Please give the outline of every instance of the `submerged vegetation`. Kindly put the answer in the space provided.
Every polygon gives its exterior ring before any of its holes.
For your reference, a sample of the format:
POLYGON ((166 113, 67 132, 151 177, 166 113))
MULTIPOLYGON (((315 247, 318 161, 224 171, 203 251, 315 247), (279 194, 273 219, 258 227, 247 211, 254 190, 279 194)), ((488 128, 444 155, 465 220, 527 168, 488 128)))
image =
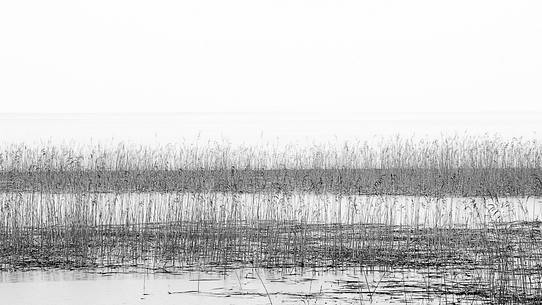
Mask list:
MULTIPOLYGON (((136 267, 165 273, 196 266, 230 269, 246 265, 269 268, 333 268, 358 267, 362 270, 385 270, 385 274, 415 270, 427 272, 421 287, 431 297, 454 295, 495 303, 542 303, 542 224, 538 217, 542 215, 542 145, 533 140, 466 137, 444 137, 438 140, 394 138, 363 142, 306 146, 234 146, 227 143, 208 142, 150 147, 121 144, 114 146, 45 145, 41 146, 13 145, 4 147, 0 153, 0 262, 3 270, 42 268, 119 268, 136 267)), ((404 292, 410 288, 404 283, 396 288, 404 292)), ((363 288, 351 282, 354 292, 363 288)))

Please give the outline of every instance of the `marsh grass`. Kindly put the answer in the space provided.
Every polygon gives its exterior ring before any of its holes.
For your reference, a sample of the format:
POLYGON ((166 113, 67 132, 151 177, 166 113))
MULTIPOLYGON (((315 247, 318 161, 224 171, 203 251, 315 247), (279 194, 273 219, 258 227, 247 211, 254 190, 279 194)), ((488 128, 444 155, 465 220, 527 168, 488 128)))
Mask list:
MULTIPOLYGON (((10 207, 3 210, 0 250, 1 264, 5 270, 43 268, 126 268, 135 267, 156 272, 168 272, 196 266, 200 268, 221 267, 229 269, 246 265, 268 268, 322 268, 335 269, 357 267, 367 270, 384 267, 390 270, 426 270, 427 276, 438 277, 439 281, 427 281, 424 287, 429 295, 462 294, 490 299, 494 297, 515 302, 536 299, 541 293, 542 267, 542 236, 540 222, 506 221, 506 205, 501 217, 493 216, 493 205, 486 202, 487 207, 475 214, 479 221, 476 225, 442 225, 444 220, 434 222, 422 217, 416 225, 395 224, 391 214, 394 208, 385 204, 401 204, 397 200, 381 198, 372 204, 366 199, 339 199, 345 204, 365 205, 371 209, 384 208, 373 214, 359 213, 363 218, 357 218, 353 215, 340 217, 337 211, 323 218, 308 218, 303 212, 306 207, 304 201, 295 195, 255 194, 243 199, 233 193, 222 197, 212 194, 178 194, 174 196, 159 194, 90 195, 74 194, 7 194, 3 200, 4 206, 9 203, 10 207)), ((330 196, 313 206, 325 210, 344 210, 330 196)), ((371 287, 362 287, 370 299, 376 292, 381 283, 376 283, 371 287)), ((421 199, 411 203, 417 211, 431 200, 421 199)), ((399 288, 413 291, 413 287, 403 286, 399 288)), ((442 213, 441 218, 450 217, 449 213, 442 213)), ((408 217, 419 217, 415 212, 408 217)))
POLYGON ((155 272, 170 272, 186 268, 234 268, 247 265, 268 268, 358 268, 365 273, 384 268, 380 281, 371 284, 366 279, 344 284, 357 294, 365 294, 369 300, 380 292, 391 288, 403 296, 408 291, 426 292, 426 297, 454 295, 496 303, 535 303, 542 300, 542 241, 537 199, 542 193, 541 169, 542 147, 538 142, 519 139, 460 137, 444 137, 434 141, 394 138, 371 144, 358 142, 330 145, 272 147, 234 146, 217 142, 149 147, 120 144, 116 146, 6 146, 0 156, 0 263, 3 270, 42 268, 107 268, 111 269, 138 268, 155 272), (410 270, 424 271, 424 278, 416 283, 393 281, 390 276, 410 270))
POLYGON ((323 143, 311 145, 233 145, 226 142, 181 143, 176 145, 148 146, 120 143, 116 145, 41 145, 11 144, 0 149, 0 188, 6 191, 75 192, 167 192, 171 191, 194 192, 213 191, 224 192, 301 191, 342 194, 354 194, 488 196, 542 196, 542 146, 538 141, 513 138, 460 136, 444 137, 438 139, 390 138, 377 138, 370 142, 323 143))

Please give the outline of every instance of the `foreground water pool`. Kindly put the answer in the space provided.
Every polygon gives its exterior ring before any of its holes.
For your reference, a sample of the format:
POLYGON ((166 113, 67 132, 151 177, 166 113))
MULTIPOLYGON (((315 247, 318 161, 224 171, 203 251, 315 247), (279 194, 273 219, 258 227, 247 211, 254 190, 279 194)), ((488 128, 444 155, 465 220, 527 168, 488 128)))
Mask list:
POLYGON ((150 304, 154 305, 185 304, 342 304, 483 304, 482 299, 472 295, 464 295, 456 294, 462 283, 470 279, 458 279, 457 283, 444 283, 450 287, 449 293, 435 291, 435 287, 443 287, 437 273, 429 274, 419 270, 364 270, 357 268, 350 268, 339 270, 265 269, 245 268, 224 271, 216 270, 211 271, 195 270, 180 271, 175 273, 156 273, 117 271, 65 271, 61 270, 14 272, 2 272, 0 280, 0 292, 3 304, 20 305, 50 305, 87 304, 97 305, 150 304))

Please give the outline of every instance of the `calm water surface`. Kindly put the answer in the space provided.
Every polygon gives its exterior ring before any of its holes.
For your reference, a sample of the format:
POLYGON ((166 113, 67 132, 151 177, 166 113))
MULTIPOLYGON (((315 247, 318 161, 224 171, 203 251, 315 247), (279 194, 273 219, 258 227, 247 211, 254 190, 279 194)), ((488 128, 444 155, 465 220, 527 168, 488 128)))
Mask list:
POLYGON ((438 283, 438 277, 430 276, 419 271, 408 270, 371 270, 363 271, 357 268, 352 268, 341 270, 276 270, 244 268, 225 271, 189 271, 172 274, 159 274, 106 272, 62 271, 58 270, 17 272, 2 272, 0 280, 0 292, 3 304, 22 305, 63 305, 80 304, 105 305, 138 304, 166 305, 171 304, 271 304, 381 304, 440 304, 446 301, 456 304, 482 304, 481 300, 450 294, 435 294, 433 289, 438 283), (423 282, 428 280, 433 283, 423 282))
POLYGON ((35 227, 70 223, 72 217, 78 213, 92 215, 97 219, 85 219, 90 224, 95 223, 117 225, 150 222, 189 221, 195 219, 202 219, 228 222, 230 217, 235 221, 267 220, 272 221, 301 221, 305 223, 341 223, 345 224, 376 223, 391 225, 438 227, 460 226, 475 227, 485 226, 489 223, 496 222, 534 221, 542 220, 542 198, 532 197, 505 197, 497 199, 478 197, 448 197, 442 198, 417 196, 367 195, 355 195, 317 194, 305 192, 287 193, 261 193, 247 194, 211 192, 207 193, 81 193, 5 193, 0 193, 0 205, 8 218, 0 220, 0 226, 4 220, 8 226, 15 221, 18 225, 35 227), (99 217, 106 214, 105 220, 99 217))

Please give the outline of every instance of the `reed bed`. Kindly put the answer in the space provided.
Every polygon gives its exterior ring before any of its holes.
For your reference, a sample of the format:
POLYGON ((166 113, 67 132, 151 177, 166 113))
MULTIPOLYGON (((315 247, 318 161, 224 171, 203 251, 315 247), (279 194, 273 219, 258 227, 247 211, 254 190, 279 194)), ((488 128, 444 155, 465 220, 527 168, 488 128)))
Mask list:
POLYGON ((461 136, 443 137, 438 140, 394 138, 365 142, 303 146, 234 146, 224 142, 188 143, 151 147, 122 144, 111 146, 44 145, 40 146, 12 145, 4 147, 0 155, 0 263, 3 270, 42 268, 143 268, 158 272, 173 272, 177 269, 248 266, 274 268, 337 268, 358 267, 362 270, 384 269, 396 273, 414 270, 425 272, 425 286, 402 283, 402 291, 425 289, 428 296, 452 294, 502 304, 542 302, 542 202, 542 145, 532 140, 461 136))
POLYGON ((524 221, 532 208, 538 208, 540 201, 525 202, 523 198, 494 200, 487 198, 456 199, 444 202, 437 198, 416 198, 377 196, 345 196, 314 194, 222 194, 211 193, 139 193, 105 194, 5 193, 0 197, 2 202, 0 240, 0 263, 4 270, 43 268, 143 268, 158 272, 172 272, 185 268, 233 268, 246 265, 269 268, 336 268, 358 267, 368 270, 383 268, 394 270, 422 270, 433 277, 439 274, 439 280, 425 288, 432 294, 460 294, 492 300, 498 294, 500 299, 515 302, 537 300, 542 292, 542 223, 536 220, 524 221), (401 206, 410 205, 410 210, 401 212, 401 206), (477 206, 476 210, 467 210, 468 205, 477 206))
POLYGON ((293 222, 315 224, 379 224, 397 226, 447 228, 461 227, 478 229, 492 226, 497 223, 515 223, 539 221, 542 217, 542 199, 530 197, 488 198, 483 197, 459 198, 448 197, 444 198, 411 196, 340 195, 307 193, 252 193, 246 194, 209 192, 201 193, 39 193, 0 193, 0 227, 48 227, 65 226, 70 224, 91 226, 106 225, 119 226, 146 223, 197 222, 216 223, 279 222, 293 222))
POLYGON ((394 169, 360 169, 244 170, 230 169, 226 170, 132 171, 80 171, 0 172, 0 191, 19 191, 26 192, 41 191, 62 193, 69 192, 202 192, 206 191, 251 193, 266 192, 304 192, 369 195, 452 196, 542 196, 542 183, 539 179, 542 175, 540 169, 451 169, 444 172, 432 169, 413 169, 398 168, 394 169))
POLYGON ((485 196, 542 196, 542 146, 538 141, 512 138, 456 136, 432 140, 396 137, 392 138, 377 138, 370 142, 352 142, 305 145, 232 145, 225 141, 221 142, 185 143, 160 146, 146 146, 122 143, 115 145, 90 144, 86 145, 40 145, 12 144, 0 149, 0 189, 6 191, 83 192, 123 192, 181 191, 194 192, 208 191, 229 192, 294 191, 327 192, 338 194, 367 194, 485 196))
MULTIPOLYGON (((290 268, 294 267, 335 269, 357 267, 366 270, 387 268, 396 272, 425 271, 426 275, 438 278, 425 288, 422 283, 417 283, 418 288, 426 289, 429 295, 452 294, 521 303, 530 300, 539 300, 542 292, 542 276, 540 268, 542 238, 539 230, 530 226, 492 230, 454 229, 423 229, 413 230, 409 228, 371 225, 304 225, 292 223, 256 223, 237 225, 219 225, 198 222, 194 223, 156 224, 101 227, 78 227, 18 230, 19 239, 12 241, 9 248, 2 246, 2 263, 10 268, 98 268, 119 269, 135 267, 170 273, 187 268, 200 268, 204 270, 209 267, 233 269, 240 266, 253 266, 269 268, 290 268)), ((398 284, 397 290, 406 288, 398 284)))

